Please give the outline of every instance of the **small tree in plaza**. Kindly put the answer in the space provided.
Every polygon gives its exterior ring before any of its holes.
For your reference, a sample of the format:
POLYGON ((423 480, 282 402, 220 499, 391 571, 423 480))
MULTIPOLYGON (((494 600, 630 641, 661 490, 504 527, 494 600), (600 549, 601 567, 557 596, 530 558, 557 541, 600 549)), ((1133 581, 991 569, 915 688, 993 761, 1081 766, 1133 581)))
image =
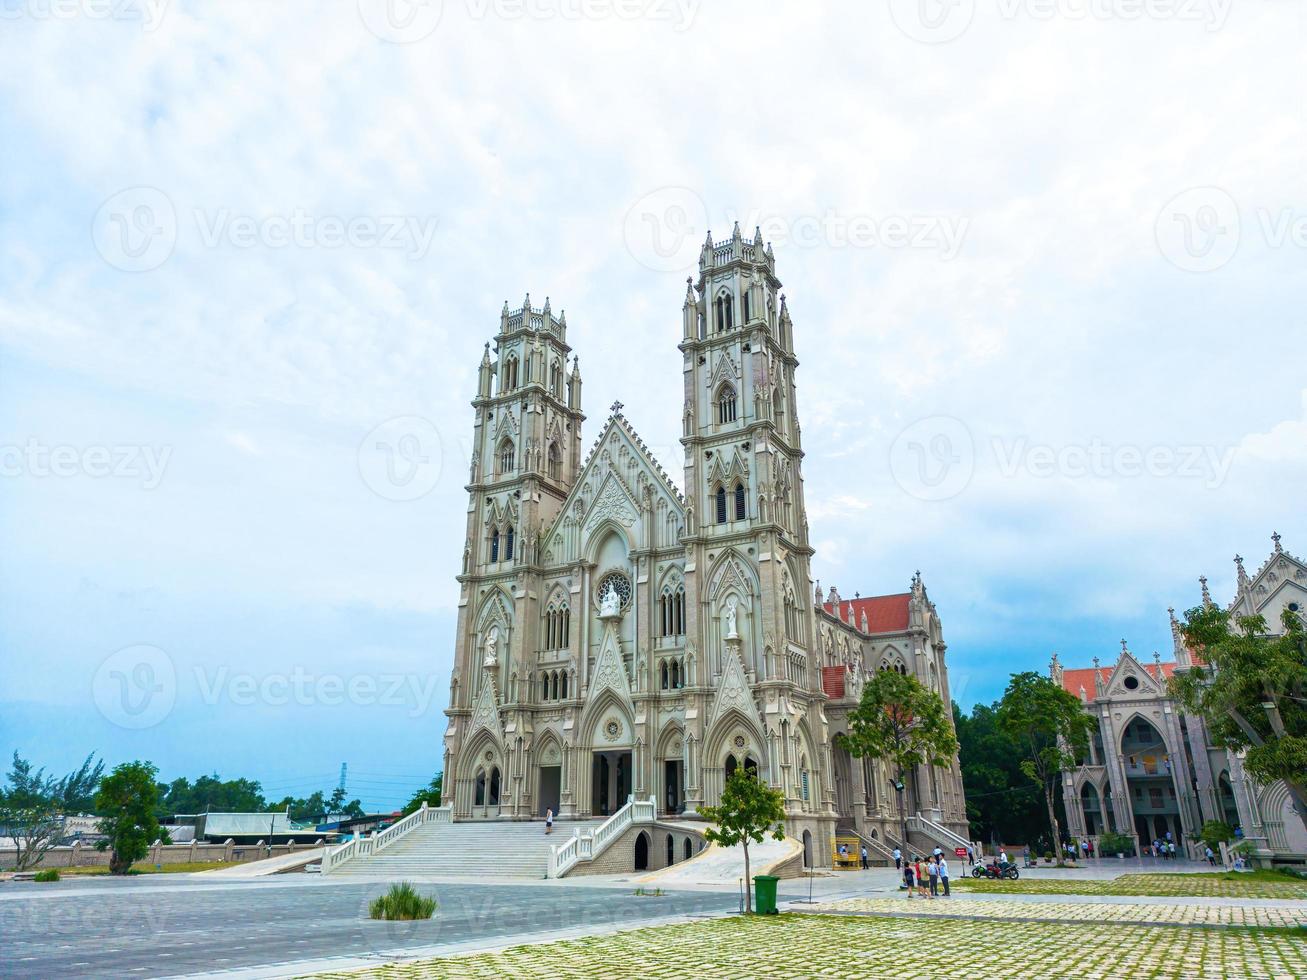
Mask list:
POLYGON ((899 806, 903 844, 907 844, 906 807, 904 796, 904 777, 922 763, 947 768, 958 751, 958 741, 940 696, 927 688, 916 678, 890 670, 881 670, 865 684, 859 706, 849 715, 849 729, 841 744, 855 757, 874 757, 887 760, 894 767, 899 806))
POLYGON ((726 782, 719 805, 700 807, 701 815, 716 826, 705 829, 704 836, 710 841, 728 848, 739 843, 743 847, 745 870, 745 912, 752 912, 749 842, 761 843, 768 837, 779 841, 784 839, 782 825, 785 817, 783 793, 768 787, 759 780, 753 770, 740 767, 735 770, 726 782))
POLYGON ((1058 865, 1063 863, 1060 826, 1056 816, 1055 795, 1062 771, 1075 765, 1087 753, 1089 740, 1095 721, 1078 699, 1049 678, 1034 672, 1013 674, 999 706, 999 724, 1022 748, 1024 757, 1021 763, 1022 771, 1042 789, 1058 865))
POLYGON ((1298 815, 1307 828, 1307 635, 1301 617, 1286 609, 1282 618, 1283 635, 1269 637, 1266 620, 1261 616, 1232 618, 1229 612, 1213 605, 1189 610, 1181 627, 1187 645, 1207 663, 1174 674, 1169 689, 1188 709, 1204 717, 1216 745, 1235 751, 1245 751, 1244 769, 1263 784, 1284 780, 1298 815))
POLYGON ((134 862, 146 856, 153 842, 162 839, 164 834, 155 815, 160 788, 155 780, 157 768, 149 762, 138 762, 120 764, 101 783, 95 799, 96 810, 101 815, 100 830, 106 838, 96 845, 99 850, 111 849, 110 874, 127 874, 134 862))

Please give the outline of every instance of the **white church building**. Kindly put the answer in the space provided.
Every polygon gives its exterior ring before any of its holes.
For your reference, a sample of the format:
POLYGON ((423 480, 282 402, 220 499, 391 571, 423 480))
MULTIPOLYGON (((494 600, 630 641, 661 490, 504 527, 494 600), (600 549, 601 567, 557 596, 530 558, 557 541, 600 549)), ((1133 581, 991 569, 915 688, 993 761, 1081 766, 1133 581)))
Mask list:
POLYGON ((549 305, 505 309, 480 367, 455 649, 445 745, 445 796, 455 821, 603 818, 632 800, 654 800, 659 820, 689 820, 701 806, 717 803, 726 779, 736 767, 749 767, 784 794, 788 834, 803 841, 808 862, 825 865, 835 831, 861 835, 880 856, 893 844, 966 843, 966 812, 958 763, 912 773, 905 792, 912 842, 898 842, 898 799, 887 767, 834 750, 835 739, 873 670, 909 672, 950 702, 941 622, 920 575, 899 595, 847 599, 814 583, 805 491, 793 324, 769 245, 742 239, 737 226, 730 240, 703 245, 697 280, 689 280, 681 314, 683 471, 679 484, 663 471, 616 403, 587 452, 583 439, 582 378, 567 337, 568 322, 549 305))

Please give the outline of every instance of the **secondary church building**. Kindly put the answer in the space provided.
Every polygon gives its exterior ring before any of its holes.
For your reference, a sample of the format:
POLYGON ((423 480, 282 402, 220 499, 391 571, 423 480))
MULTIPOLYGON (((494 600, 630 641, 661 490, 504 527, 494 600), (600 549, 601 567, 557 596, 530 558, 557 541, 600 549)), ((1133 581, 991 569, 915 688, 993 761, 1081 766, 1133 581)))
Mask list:
MULTIPOLYGON (((616 403, 588 454, 582 450, 582 378, 568 342, 566 316, 530 304, 502 311, 498 331, 480 366, 456 646, 445 747, 446 785, 455 820, 603 817, 633 798, 656 800, 659 818, 692 817, 699 807, 718 802, 725 780, 736 767, 751 767, 785 796, 789 834, 803 841, 822 865, 835 831, 855 831, 883 846, 897 837, 899 800, 892 773, 877 760, 852 759, 834 743, 872 670, 909 672, 950 701, 941 623, 919 574, 901 595, 847 599, 814 583, 804 492, 793 327, 769 245, 742 239, 737 226, 731 239, 702 247, 698 278, 689 282, 682 312, 684 475, 679 486, 661 469, 616 403)), ((948 767, 910 773, 902 792, 915 829, 968 836, 957 759, 948 767)))

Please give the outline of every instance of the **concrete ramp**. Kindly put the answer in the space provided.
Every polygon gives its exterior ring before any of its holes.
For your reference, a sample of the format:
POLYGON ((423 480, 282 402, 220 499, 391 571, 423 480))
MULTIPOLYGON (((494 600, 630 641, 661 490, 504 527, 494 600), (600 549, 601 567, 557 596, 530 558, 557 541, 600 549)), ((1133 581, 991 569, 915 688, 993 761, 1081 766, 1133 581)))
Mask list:
MULTIPOLYGON (((744 851, 741 845, 725 848, 715 844, 711 844, 692 859, 650 874, 636 880, 666 888, 698 884, 717 885, 734 883, 744 876, 744 851)), ((751 843, 749 849, 751 875, 767 874, 802 853, 802 843, 787 836, 783 841, 768 840, 762 843, 751 843)))
POLYGON ((258 861, 235 864, 230 867, 195 873, 199 876, 221 879, 246 879, 291 872, 300 871, 307 865, 321 860, 325 852, 325 848, 320 847, 302 850, 258 861))

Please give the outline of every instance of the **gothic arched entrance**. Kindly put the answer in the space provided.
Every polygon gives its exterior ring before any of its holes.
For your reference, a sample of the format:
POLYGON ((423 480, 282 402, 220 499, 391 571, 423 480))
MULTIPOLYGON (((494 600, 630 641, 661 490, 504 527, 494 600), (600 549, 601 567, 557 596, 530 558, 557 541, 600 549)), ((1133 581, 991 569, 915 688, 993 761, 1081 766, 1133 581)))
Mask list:
POLYGON ((634 866, 637 871, 644 870, 648 870, 649 858, 649 839, 648 834, 642 831, 637 837, 635 844, 634 866))

